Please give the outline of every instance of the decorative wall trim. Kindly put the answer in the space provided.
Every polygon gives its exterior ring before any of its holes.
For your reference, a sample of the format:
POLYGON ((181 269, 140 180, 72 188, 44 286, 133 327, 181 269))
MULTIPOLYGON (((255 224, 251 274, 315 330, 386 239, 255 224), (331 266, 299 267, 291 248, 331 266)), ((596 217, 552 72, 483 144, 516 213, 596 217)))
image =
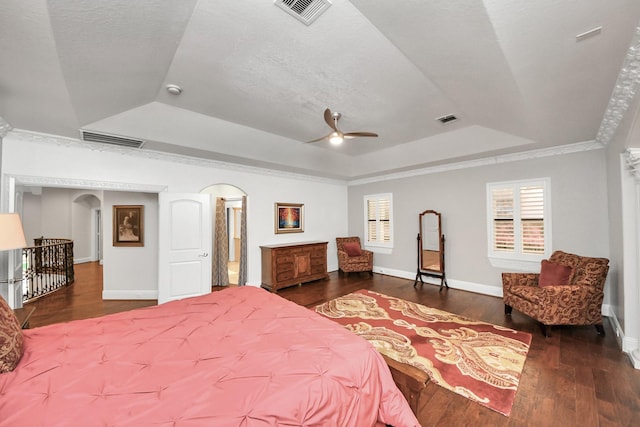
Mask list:
POLYGON ((640 181, 640 149, 633 148, 629 148, 623 153, 627 167, 630 172, 639 183, 640 181))
POLYGON ((102 152, 111 152, 129 156, 152 160, 165 161, 209 168, 230 170, 234 171, 280 177, 285 178, 340 185, 346 184, 345 180, 334 179, 258 167, 200 158, 170 153, 166 153, 145 149, 137 149, 82 141, 78 139, 40 133, 18 129, 12 129, 11 135, 22 141, 43 144, 53 144, 64 147, 70 147, 102 152))
POLYGON ((2 117, 0 115, 0 139, 1 139, 7 135, 8 133, 12 128, 10 124, 2 117))
POLYGON ((527 160, 594 150, 604 148, 604 145, 595 141, 587 141, 578 143, 552 147, 511 154, 497 156, 480 159, 447 164, 406 171, 395 173, 379 175, 374 177, 359 179, 355 179, 348 182, 349 186, 359 185, 431 174, 476 167, 492 165, 517 161, 527 160))
POLYGON ((632 41, 624 59, 623 65, 619 74, 602 121, 596 137, 596 141, 605 145, 610 142, 638 90, 638 86, 640 82, 640 27, 637 27, 632 41))

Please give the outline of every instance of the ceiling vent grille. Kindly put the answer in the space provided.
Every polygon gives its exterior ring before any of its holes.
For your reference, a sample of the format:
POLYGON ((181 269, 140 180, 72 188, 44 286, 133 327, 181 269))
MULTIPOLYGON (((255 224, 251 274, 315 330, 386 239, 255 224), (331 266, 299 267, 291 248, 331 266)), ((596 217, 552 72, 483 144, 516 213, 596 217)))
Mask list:
POLYGON ((287 12, 307 25, 309 25, 323 13, 332 4, 327 0, 275 0, 274 4, 287 12))
POLYGON ((457 118, 455 115, 451 114, 437 118, 436 120, 442 123, 443 124, 447 124, 457 120, 457 118))
POLYGON ((135 139, 127 138, 119 136, 111 135, 100 133, 92 132, 81 130, 81 136, 83 141, 99 143, 112 145, 124 147, 137 148, 141 148, 145 141, 135 139))

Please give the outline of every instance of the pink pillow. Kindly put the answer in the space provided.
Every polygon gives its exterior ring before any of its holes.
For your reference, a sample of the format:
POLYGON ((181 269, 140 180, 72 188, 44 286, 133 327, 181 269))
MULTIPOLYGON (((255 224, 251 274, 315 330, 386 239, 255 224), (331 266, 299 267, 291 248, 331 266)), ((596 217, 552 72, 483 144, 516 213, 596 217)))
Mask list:
POLYGON ((361 256, 362 254, 360 246, 357 242, 347 242, 343 244, 343 248, 349 257, 352 257, 361 256))
POLYGON ((573 269, 572 267, 556 263, 546 260, 542 260, 541 265, 541 270, 538 283, 540 287, 559 285, 569 285, 573 273, 573 269))

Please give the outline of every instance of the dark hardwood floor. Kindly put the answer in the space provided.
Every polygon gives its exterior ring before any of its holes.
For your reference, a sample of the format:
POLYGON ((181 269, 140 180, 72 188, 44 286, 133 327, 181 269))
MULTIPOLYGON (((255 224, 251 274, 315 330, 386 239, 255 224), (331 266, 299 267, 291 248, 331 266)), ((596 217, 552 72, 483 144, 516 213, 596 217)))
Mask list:
POLYGON ((157 300, 102 300, 102 281, 103 267, 97 262, 74 264, 76 282, 71 285, 27 304, 36 308, 29 322, 32 328, 50 324, 100 316, 104 315, 157 304, 157 300))
MULTIPOLYGON (((278 295, 305 306, 311 307, 341 295, 360 289, 369 289, 475 319, 529 332, 534 335, 510 418, 503 416, 433 384, 429 384, 423 392, 418 418, 423 426, 640 426, 640 371, 634 369, 627 355, 621 352, 610 324, 605 320, 606 337, 598 336, 594 327, 553 327, 549 338, 543 337, 536 322, 514 311, 511 317, 504 316, 502 299, 453 289, 439 291, 438 286, 426 285, 413 288, 413 281, 376 274, 372 277, 365 273, 346 276, 333 271, 328 279, 279 290, 278 295)), ((155 301, 101 301, 102 269, 97 263, 76 265, 76 284, 30 304, 37 307, 31 319, 31 327, 107 314, 155 304, 155 301)))

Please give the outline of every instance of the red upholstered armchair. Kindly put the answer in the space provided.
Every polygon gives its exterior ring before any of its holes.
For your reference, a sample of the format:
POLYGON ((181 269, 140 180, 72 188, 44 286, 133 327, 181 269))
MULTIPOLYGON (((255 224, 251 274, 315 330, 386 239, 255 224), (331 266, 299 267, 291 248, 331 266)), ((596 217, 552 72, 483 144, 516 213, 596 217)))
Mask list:
POLYGON ((361 248, 359 237, 337 237, 336 239, 339 269, 340 271, 348 273, 353 272, 368 272, 373 276, 373 252, 361 248))
POLYGON ((539 321, 544 335, 549 336, 549 325, 594 325, 599 334, 604 334, 601 311, 604 294, 604 286, 609 267, 609 260, 604 258, 597 258, 585 257, 556 250, 549 259, 555 268, 570 267, 562 279, 556 274, 549 274, 543 261, 541 274, 533 273, 502 273, 503 289, 503 298, 505 306, 505 314, 510 315, 513 308, 539 321), (554 280, 561 282, 566 280, 567 284, 556 284, 554 280))

